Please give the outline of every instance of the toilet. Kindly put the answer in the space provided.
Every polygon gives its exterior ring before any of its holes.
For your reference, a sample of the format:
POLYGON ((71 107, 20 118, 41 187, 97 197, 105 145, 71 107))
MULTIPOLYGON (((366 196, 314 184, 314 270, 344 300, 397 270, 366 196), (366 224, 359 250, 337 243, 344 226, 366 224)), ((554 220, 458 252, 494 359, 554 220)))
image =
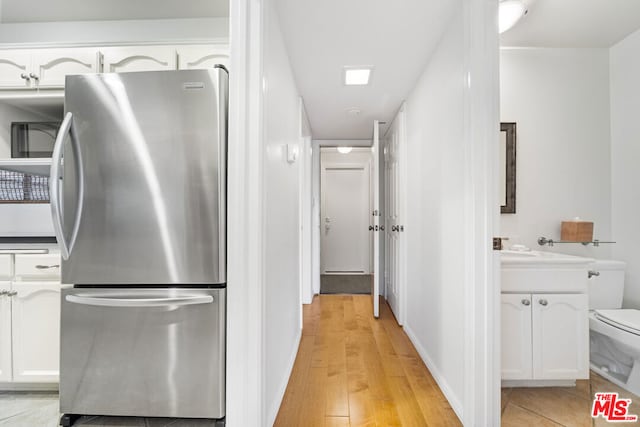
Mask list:
POLYGON ((632 309, 622 309, 622 304, 624 285, 625 263, 619 261, 597 260, 590 266, 589 293, 590 363, 591 369, 612 382, 630 391, 635 394, 640 395, 640 310, 632 309))

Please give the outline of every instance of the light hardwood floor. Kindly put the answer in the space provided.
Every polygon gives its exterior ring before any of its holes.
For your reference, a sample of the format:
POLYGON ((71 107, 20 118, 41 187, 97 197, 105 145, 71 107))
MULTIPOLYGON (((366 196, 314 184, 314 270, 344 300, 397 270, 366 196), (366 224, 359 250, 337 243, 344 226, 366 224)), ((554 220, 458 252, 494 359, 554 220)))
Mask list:
POLYGON ((304 325, 301 343, 293 370, 275 425, 279 427, 318 426, 457 426, 461 424, 408 338, 398 325, 387 304, 381 299, 380 319, 376 320, 372 315, 370 295, 321 295, 315 297, 312 304, 304 307, 304 325))

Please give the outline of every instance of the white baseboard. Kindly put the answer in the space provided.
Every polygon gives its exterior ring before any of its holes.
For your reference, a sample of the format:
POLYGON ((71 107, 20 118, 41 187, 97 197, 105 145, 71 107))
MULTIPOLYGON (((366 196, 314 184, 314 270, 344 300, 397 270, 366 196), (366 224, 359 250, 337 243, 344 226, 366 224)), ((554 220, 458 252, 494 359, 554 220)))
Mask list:
POLYGON ((415 334, 407 323, 402 327, 424 362, 428 369, 459 419, 459 420, 463 421, 463 408, 460 401, 453 391, 444 377, 437 368, 426 350, 420 343, 415 334))
POLYGON ((525 387, 529 388, 536 387, 576 387, 576 380, 501 380, 501 387, 504 388, 525 387))
POLYGON ((42 391, 59 392, 59 383, 26 383, 4 382, 0 382, 0 391, 42 391))
POLYGON ((301 340, 302 333, 302 329, 299 329, 295 340, 296 344, 293 349, 289 362, 288 367, 288 373, 283 380, 279 389, 278 396, 271 408, 269 410, 267 420, 268 421, 266 425, 271 426, 274 424, 285 394, 288 384, 295 362, 298 352, 301 340))

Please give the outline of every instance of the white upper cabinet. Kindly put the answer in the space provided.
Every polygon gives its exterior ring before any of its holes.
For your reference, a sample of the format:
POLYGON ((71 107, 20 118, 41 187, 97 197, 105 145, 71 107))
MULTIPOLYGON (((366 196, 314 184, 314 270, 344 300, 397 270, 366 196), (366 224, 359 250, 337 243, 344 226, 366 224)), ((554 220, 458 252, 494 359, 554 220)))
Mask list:
POLYGON ((175 47, 171 46, 141 46, 139 47, 112 47, 102 48, 104 69, 104 73, 113 72, 157 71, 162 70, 177 70, 177 56, 175 47))
POLYGON ((97 48, 67 48, 65 49, 46 49, 12 50, 0 51, 0 88, 11 89, 58 88, 63 88, 65 76, 69 74, 92 73, 98 72, 100 68, 100 55, 97 48))
POLYGON ((178 68, 182 70, 185 69, 208 69, 212 68, 217 64, 223 64, 228 70, 229 66, 229 50, 227 45, 195 45, 191 46, 177 46, 178 60, 178 68))
POLYGON ((33 79, 36 79, 37 87, 42 88, 59 88, 64 87, 65 77, 68 75, 88 73, 96 73, 100 71, 100 54, 97 48, 70 48, 66 49, 50 49, 34 51, 32 63, 32 67, 33 79))
POLYGON ((12 88, 10 89, 31 88, 31 83, 28 76, 31 71, 31 52, 23 50, 8 50, 4 51, 0 51, 0 88, 12 88))

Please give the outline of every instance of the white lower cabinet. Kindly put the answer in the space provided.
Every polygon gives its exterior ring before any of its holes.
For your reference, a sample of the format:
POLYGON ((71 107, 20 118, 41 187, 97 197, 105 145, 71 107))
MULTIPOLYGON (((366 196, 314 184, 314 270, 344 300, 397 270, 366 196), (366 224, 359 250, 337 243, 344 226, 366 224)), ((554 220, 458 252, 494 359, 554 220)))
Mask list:
POLYGON ((502 316, 502 380, 571 380, 588 378, 589 356, 588 345, 589 339, 588 316, 588 294, 501 294, 502 316))
POLYGON ((11 287, 16 294, 12 298, 11 320, 12 330, 13 376, 13 382, 29 382, 33 383, 58 382, 59 378, 59 364, 60 308, 61 286, 58 282, 14 282, 11 287))
POLYGON ((11 320, 11 298, 6 294, 11 291, 11 286, 10 282, 0 282, 0 382, 6 382, 11 381, 12 375, 12 365, 11 320))

